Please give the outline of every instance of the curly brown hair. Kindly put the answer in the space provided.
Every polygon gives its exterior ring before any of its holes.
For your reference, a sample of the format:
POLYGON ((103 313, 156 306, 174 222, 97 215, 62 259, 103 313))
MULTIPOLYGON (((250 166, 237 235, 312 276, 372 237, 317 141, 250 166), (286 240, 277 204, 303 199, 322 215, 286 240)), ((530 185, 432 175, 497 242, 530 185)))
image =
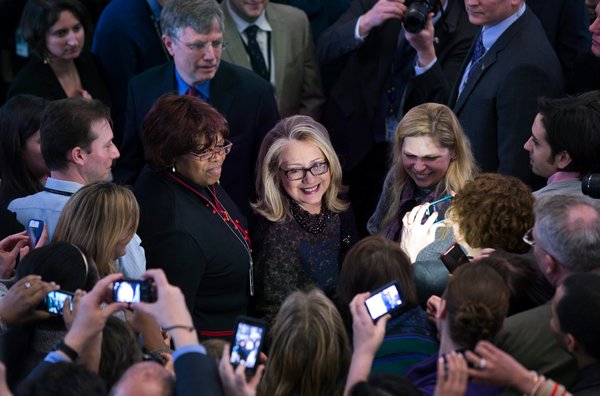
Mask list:
POLYGON ((533 206, 534 200, 530 188, 517 178, 493 173, 483 173, 466 183, 463 188, 455 197, 447 215, 451 220, 457 224, 461 235, 470 246, 476 248, 493 248, 515 253, 526 253, 530 247, 521 238, 534 225, 533 206))

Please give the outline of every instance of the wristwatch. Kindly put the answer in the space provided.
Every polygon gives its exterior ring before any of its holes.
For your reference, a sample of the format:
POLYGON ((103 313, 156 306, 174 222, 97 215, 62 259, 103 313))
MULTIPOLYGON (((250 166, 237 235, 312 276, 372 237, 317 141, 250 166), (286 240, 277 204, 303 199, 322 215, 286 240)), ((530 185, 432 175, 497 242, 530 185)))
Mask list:
POLYGON ((66 355, 73 361, 77 360, 79 354, 73 349, 64 342, 64 339, 59 340, 54 346, 52 350, 55 351, 60 351, 64 353, 66 355))

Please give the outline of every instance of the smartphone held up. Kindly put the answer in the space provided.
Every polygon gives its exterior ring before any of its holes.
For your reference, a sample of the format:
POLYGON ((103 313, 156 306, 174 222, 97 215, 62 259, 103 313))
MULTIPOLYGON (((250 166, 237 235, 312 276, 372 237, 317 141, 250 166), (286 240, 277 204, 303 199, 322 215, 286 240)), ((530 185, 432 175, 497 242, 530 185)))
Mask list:
POLYGON ((392 282, 373 292, 369 298, 365 302, 366 308, 374 322, 379 318, 389 313, 394 313, 400 310, 403 306, 404 302, 397 282, 392 282))
POLYGON ((232 343, 230 362, 233 366, 237 366, 241 364, 245 365, 247 375, 252 375, 255 371, 257 367, 263 342, 266 335, 267 327, 267 323, 261 320, 256 319, 249 317, 241 316, 237 318, 232 343))

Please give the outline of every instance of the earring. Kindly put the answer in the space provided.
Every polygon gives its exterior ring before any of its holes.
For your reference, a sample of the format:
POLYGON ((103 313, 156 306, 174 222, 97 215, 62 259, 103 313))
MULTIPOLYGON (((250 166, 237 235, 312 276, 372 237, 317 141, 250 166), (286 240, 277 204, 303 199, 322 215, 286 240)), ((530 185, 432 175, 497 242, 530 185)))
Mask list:
POLYGON ((176 172, 175 163, 173 163, 172 168, 172 172, 175 173, 176 172))

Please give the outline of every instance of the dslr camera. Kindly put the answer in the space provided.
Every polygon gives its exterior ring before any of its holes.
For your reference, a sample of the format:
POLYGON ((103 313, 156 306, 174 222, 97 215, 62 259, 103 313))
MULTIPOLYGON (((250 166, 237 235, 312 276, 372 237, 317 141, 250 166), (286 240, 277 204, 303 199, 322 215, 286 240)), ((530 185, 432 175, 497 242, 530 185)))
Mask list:
POLYGON ((405 30, 411 33, 418 33, 424 29, 427 20, 427 16, 431 11, 435 14, 441 10, 442 8, 439 0, 406 0, 405 4, 407 7, 407 12, 404 18, 403 22, 405 30))

